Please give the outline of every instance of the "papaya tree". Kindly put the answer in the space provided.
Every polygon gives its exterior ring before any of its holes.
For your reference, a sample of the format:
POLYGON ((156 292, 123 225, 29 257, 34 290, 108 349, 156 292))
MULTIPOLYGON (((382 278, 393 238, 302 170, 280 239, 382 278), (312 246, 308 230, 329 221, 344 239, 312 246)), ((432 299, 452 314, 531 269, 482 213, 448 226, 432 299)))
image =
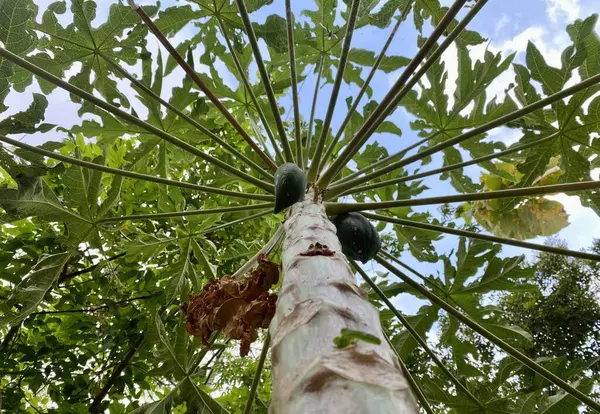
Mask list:
POLYGON ((533 358, 525 350, 533 345, 530 333, 506 319, 496 306, 486 304, 486 295, 530 290, 533 273, 522 257, 502 256, 502 244, 595 262, 600 255, 525 240, 555 234, 569 224, 564 205, 545 196, 563 193, 578 196, 582 204, 600 212, 600 182, 591 176, 599 165, 600 69, 597 15, 568 23, 569 44, 561 56, 561 67, 551 66, 533 43, 528 44, 525 61, 488 49, 477 59, 473 51, 487 40, 469 27, 488 1, 456 0, 446 7, 436 0, 294 2, 265 0, 190 0, 185 4, 137 4, 133 1, 59 0, 43 7, 34 0, 0 1, 1 130, 0 137, 0 212, 2 404, 9 412, 258 412, 289 413, 546 412, 585 409, 600 411, 600 404, 592 395, 595 383, 582 374, 596 361, 551 361, 533 358), (480 371, 473 360, 479 351, 462 333, 465 328, 502 358, 497 373, 480 371), (397 308, 402 293, 427 302, 415 315, 406 315, 397 308), (420 262, 441 265, 442 275, 425 275, 403 261, 408 253, 420 262), (408 29, 416 36, 416 50, 395 51, 397 32, 408 29), (491 85, 510 69, 515 77, 500 96, 487 96, 491 85), (489 133, 498 128, 518 133, 520 140, 508 146, 489 133), (435 243, 444 235, 458 236, 455 252, 437 251, 435 243), (459 74, 450 81, 445 65, 450 50, 456 50, 459 74), (450 220, 441 219, 435 207, 460 202, 450 220), (233 350, 253 362, 226 366, 233 350), (443 345, 436 349, 427 335, 439 329, 443 345), (526 374, 537 380, 515 387, 513 379, 526 374), (477 184, 464 169, 474 165, 482 178, 477 184), (395 118, 400 111, 411 119, 405 126, 395 118), (441 181, 456 194, 432 188, 441 181), (426 357, 426 369, 408 363, 426 357), (244 392, 241 402, 228 380, 244 392))

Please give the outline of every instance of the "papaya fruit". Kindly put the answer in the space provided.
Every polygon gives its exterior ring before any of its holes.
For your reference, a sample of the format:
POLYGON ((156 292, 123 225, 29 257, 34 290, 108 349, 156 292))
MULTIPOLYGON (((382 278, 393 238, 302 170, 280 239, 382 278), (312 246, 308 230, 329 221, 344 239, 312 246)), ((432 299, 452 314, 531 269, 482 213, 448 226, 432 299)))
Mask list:
POLYGON ((302 200, 306 191, 307 181, 305 172, 293 163, 286 163, 280 166, 279 166, 274 176, 275 194, 275 200, 274 213, 277 213, 291 206, 297 202, 302 200))
POLYGON ((381 240, 376 229, 367 218, 356 212, 351 212, 329 217, 330 221, 336 226, 338 238, 342 246, 342 252, 349 258, 353 260, 360 260, 363 264, 374 258, 381 247, 381 240))

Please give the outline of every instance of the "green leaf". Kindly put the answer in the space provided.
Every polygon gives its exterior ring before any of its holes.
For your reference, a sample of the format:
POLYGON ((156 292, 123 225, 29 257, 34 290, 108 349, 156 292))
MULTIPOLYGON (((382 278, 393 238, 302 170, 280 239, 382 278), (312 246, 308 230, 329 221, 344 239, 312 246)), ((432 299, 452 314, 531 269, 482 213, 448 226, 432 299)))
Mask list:
MULTIPOLYGON (((37 7, 32 0, 24 0, 22 1, 4 1, 0 2, 0 40, 6 49, 18 55, 23 56, 35 48, 38 40, 36 34, 31 31, 27 26, 27 22, 34 18, 37 14, 37 7)), ((22 91, 31 81, 31 74, 25 71, 18 69, 10 62, 5 59, 0 58, 0 112, 4 112, 8 107, 4 105, 4 101, 10 90, 11 83, 15 89, 22 91)))
MULTIPOLYGON (((73 84, 89 92, 96 91, 109 102, 119 106, 129 107, 129 99, 120 91, 116 82, 105 74, 112 72, 112 68, 101 56, 105 56, 134 65, 139 55, 137 47, 148 31, 144 25, 140 25, 137 13, 129 6, 120 2, 111 4, 106 22, 96 27, 91 23, 96 17, 97 4, 91 0, 71 0, 70 11, 73 15, 73 24, 63 27, 61 22, 67 10, 66 1, 58 1, 50 5, 43 15, 41 23, 29 21, 29 27, 49 37, 49 41, 44 42, 40 52, 32 56, 29 60, 61 78, 76 62, 81 62, 81 68, 68 80, 73 84)), ((40 85, 44 93, 49 93, 56 87, 45 81, 40 81, 40 85)), ((156 6, 144 6, 144 11, 151 16, 157 11, 156 6)), ((78 103, 78 98, 71 98, 78 103)))
POLYGON ((504 325, 484 323, 480 321, 481 325, 486 329, 497 336, 503 338, 503 340, 518 346, 525 348, 529 347, 533 344, 533 339, 530 333, 519 327, 514 325, 504 325))
POLYGON ((531 71, 532 78, 540 82, 544 92, 548 95, 558 92, 563 88, 570 75, 571 74, 564 69, 555 68, 547 64, 542 54, 533 43, 529 40, 527 47, 526 61, 528 67, 531 71))
POLYGON ((42 256, 34 267, 29 275, 17 285, 9 302, 18 303, 21 307, 19 311, 20 312, 6 315, 1 319, 3 323, 13 326, 21 322, 34 311, 35 311, 63 270, 71 256, 70 251, 57 254, 42 256))
MULTIPOLYGON (((218 266, 212 263, 211 255, 200 245, 213 247, 205 240, 198 239, 194 239, 191 244, 195 256, 200 263, 206 278, 216 278, 218 266)), ((212 252, 216 253, 215 248, 212 252)))
POLYGON ((187 376, 186 361, 186 350, 180 353, 176 353, 168 337, 163 323, 161 319, 160 315, 155 315, 155 325, 157 334, 161 344, 166 350, 174 366, 178 369, 181 376, 187 376))
POLYGON ((34 217, 40 220, 48 222, 59 222, 64 223, 72 234, 74 240, 80 240, 91 230, 92 224, 89 220, 64 207, 45 181, 39 178, 32 179, 24 177, 19 183, 19 189, 0 188, 0 205, 6 212, 3 219, 9 221, 17 221, 29 217, 34 217))
POLYGON ((483 205, 478 205, 475 210, 474 215, 478 223, 482 225, 485 229, 498 236, 512 239, 521 240, 529 239, 541 236, 551 236, 568 226, 568 216, 563 206, 560 202, 543 198, 537 198, 535 199, 530 199, 509 211, 501 212, 487 208, 487 204, 483 205))
POLYGON ((229 412, 224 408, 193 382, 190 377, 186 377, 182 382, 182 393, 186 401, 188 407, 191 407, 198 412, 216 414, 226 414, 229 412))
MULTIPOLYGON (((406 318, 412 327, 420 337, 426 339, 427 337, 427 333, 432 327, 438 318, 438 307, 427 305, 421 307, 416 315, 412 316, 407 316, 406 318)), ((419 346, 417 342, 409 332, 404 328, 401 333, 392 338, 392 343, 398 352, 402 360, 407 360, 413 352, 419 346)))
MULTIPOLYGON (((370 67, 374 65, 376 58, 375 53, 371 51, 363 49, 354 48, 349 51, 348 60, 362 66, 370 67)), ((380 62, 379 69, 386 73, 389 73, 399 69, 407 65, 410 61, 410 59, 402 56, 393 56, 386 55, 380 62)))
POLYGON ((45 111, 48 105, 46 97, 37 93, 33 93, 33 101, 26 111, 20 112, 17 113, 0 121, 0 134, 6 135, 11 134, 31 134, 37 132, 47 132, 55 127, 52 124, 42 123, 45 116, 45 111))
POLYGON ((456 269, 450 265, 449 269, 452 269, 451 273, 446 272, 446 281, 453 279, 451 291, 453 293, 458 292, 469 278, 475 275, 476 271, 486 262, 493 258, 497 253, 500 247, 489 242, 478 240, 470 240, 467 246, 466 238, 462 237, 459 240, 459 245, 457 253, 456 269))
POLYGON ((534 286, 517 282, 521 279, 527 279, 533 276, 533 268, 523 267, 524 263, 524 256, 506 258, 502 259, 495 257, 488 264, 482 277, 468 284, 462 289, 456 292, 457 294, 472 293, 484 294, 494 290, 511 291, 531 290, 534 286))

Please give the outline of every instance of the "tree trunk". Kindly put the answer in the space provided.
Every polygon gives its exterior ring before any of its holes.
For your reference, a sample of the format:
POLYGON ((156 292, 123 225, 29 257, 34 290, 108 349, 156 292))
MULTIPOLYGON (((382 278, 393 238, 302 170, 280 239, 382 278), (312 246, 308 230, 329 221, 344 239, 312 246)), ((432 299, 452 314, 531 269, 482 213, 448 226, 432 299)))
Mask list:
POLYGON ((285 238, 282 257, 283 281, 278 300, 276 314, 270 326, 273 388, 270 414, 321 413, 417 413, 418 410, 395 356, 384 338, 377 309, 367 301, 365 292, 354 284, 354 275, 341 250, 335 227, 327 218, 323 204, 314 202, 308 194, 304 201, 293 206, 285 225, 285 238), (380 345, 360 341, 344 348, 336 348, 333 341, 344 328, 368 333, 382 340, 380 345))

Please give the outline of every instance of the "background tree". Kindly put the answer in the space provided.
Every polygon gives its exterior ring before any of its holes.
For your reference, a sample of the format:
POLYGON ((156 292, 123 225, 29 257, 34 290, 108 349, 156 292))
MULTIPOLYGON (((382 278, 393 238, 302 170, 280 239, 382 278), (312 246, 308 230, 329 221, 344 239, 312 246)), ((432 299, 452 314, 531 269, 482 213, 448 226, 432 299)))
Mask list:
MULTIPOLYGON (((534 339, 534 346, 527 351, 534 357, 567 357, 571 359, 589 359, 600 356, 599 339, 600 307, 597 294, 594 287, 600 276, 597 263, 577 259, 571 260, 567 258, 541 252, 535 264, 535 272, 532 280, 538 288, 525 292, 518 292, 502 297, 500 305, 505 311, 511 322, 518 325, 531 332, 534 339)), ((597 239, 591 251, 599 252, 600 245, 597 239)), ((557 246, 565 246, 556 240, 553 244, 557 246)))
MULTIPOLYGON (((583 406, 600 411, 589 370, 597 360, 528 356, 536 338, 484 298, 505 292, 536 291, 534 271, 521 258, 502 255, 502 244, 598 262, 600 255, 524 241, 540 235, 553 235, 568 224, 564 206, 544 196, 567 191, 598 212, 600 183, 590 177, 600 161, 597 135, 600 71, 596 14, 570 23, 560 68, 549 65, 537 46, 530 42, 524 63, 515 61, 515 56, 489 50, 477 59, 472 50, 487 40, 467 27, 488 2, 459 0, 446 7, 434 0, 316 2, 313 8, 297 2, 195 0, 186 4, 138 5, 114 1, 107 10, 92 0, 59 1, 40 8, 33 0, 0 1, 0 142, 0 279, 2 408, 10 412, 233 412, 300 411, 310 404, 336 404, 348 411, 413 412, 412 393, 424 412, 575 412, 583 406), (188 335, 181 305, 216 281, 236 282, 266 257, 284 266, 282 281, 272 286, 280 301, 270 331, 248 349, 258 361, 228 363, 239 343, 217 329, 205 338, 188 335), (374 224, 384 240, 375 269, 346 260, 328 216, 357 212, 374 224), (305 170, 309 183, 306 201, 273 215, 275 170, 287 161, 305 170), (406 27, 413 36, 409 58, 390 50, 395 34, 406 27), (415 315, 403 315, 395 306, 401 293, 426 302, 415 315), (511 67, 516 76, 501 96, 489 96, 490 85, 511 67), (460 69, 456 81, 449 79, 442 55, 453 44, 460 69), (498 141, 489 131, 502 126, 520 135, 513 145, 498 141), (378 51, 355 46, 366 30, 377 30, 378 51), (401 72, 388 91, 375 90, 373 78, 401 72), (302 81, 314 82, 309 104, 301 107, 299 97, 302 81), (445 234, 459 237, 451 253, 435 247, 445 234), (453 220, 433 206, 461 202, 453 220), (405 125, 392 116, 398 108, 412 117, 405 125), (405 267, 408 253, 423 264, 423 269, 405 267), (483 173, 478 183, 464 169, 470 165, 483 173), (402 143, 392 152, 381 137, 402 143), (420 270, 439 264, 437 275, 420 270), (260 380, 265 367, 271 367, 273 375, 260 380), (300 303, 309 310, 293 318, 300 303)), ((222 310, 225 315, 237 314, 241 307, 235 300, 222 310)))

